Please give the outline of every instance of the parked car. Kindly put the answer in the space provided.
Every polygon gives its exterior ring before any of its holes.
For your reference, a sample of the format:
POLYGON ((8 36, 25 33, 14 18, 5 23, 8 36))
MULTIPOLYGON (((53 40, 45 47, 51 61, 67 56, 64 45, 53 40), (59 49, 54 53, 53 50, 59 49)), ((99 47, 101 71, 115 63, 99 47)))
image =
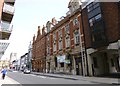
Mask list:
POLYGON ((32 72, 28 69, 26 69, 22 72, 24 72, 24 74, 30 74, 32 72))

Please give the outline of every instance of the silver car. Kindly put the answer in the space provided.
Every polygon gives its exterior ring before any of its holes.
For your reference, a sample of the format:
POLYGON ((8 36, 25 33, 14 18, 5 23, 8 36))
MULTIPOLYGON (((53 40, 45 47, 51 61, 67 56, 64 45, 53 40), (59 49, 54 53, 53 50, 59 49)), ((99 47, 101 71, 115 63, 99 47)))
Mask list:
POLYGON ((32 72, 28 69, 25 69, 24 72, 24 74, 30 74, 32 72))

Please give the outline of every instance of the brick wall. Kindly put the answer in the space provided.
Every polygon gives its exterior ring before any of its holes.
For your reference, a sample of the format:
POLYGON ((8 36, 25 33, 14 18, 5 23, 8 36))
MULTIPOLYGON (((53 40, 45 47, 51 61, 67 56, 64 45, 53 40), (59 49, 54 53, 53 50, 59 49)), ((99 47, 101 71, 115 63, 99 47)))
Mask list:
POLYGON ((85 37, 86 47, 87 48, 91 47, 91 38, 89 29, 89 25, 87 13, 87 9, 86 8, 82 10, 83 23, 84 27, 83 25, 84 29, 84 33, 85 37))
POLYGON ((118 4, 116 3, 110 2, 106 2, 108 3, 103 3, 101 4, 102 8, 103 17, 105 25, 106 35, 108 39, 109 43, 111 43, 117 41, 119 37, 119 30, 120 28, 118 28, 119 23, 118 25, 119 20, 118 22, 118 20, 120 16, 118 13, 118 4))

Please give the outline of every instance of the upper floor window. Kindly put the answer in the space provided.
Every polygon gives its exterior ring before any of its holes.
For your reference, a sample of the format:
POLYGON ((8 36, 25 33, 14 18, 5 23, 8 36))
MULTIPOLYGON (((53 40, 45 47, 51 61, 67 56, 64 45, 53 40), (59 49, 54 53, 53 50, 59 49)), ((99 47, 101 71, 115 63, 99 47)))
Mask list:
POLYGON ((59 50, 62 50, 62 40, 59 40, 59 50))
POLYGON ((65 32, 68 33, 69 33, 70 28, 68 23, 65 27, 65 32))
POLYGON ((55 53, 56 49, 56 43, 54 43, 53 46, 53 50, 55 53))
POLYGON ((66 37, 66 43, 65 41, 66 45, 66 48, 69 48, 70 46, 70 37, 66 37))
POLYGON ((59 38, 62 37, 62 29, 60 29, 58 33, 59 38))
POLYGON ((78 24, 78 19, 76 17, 73 21, 73 24, 76 25, 78 24))
POLYGON ((56 51, 56 32, 54 32, 53 35, 53 51, 56 51))
POLYGON ((80 42, 80 37, 79 30, 75 30, 74 33, 74 41, 77 46, 80 42))
POLYGON ((48 43, 47 50, 47 54, 50 54, 50 47, 48 43))
POLYGON ((53 35, 53 40, 56 40, 56 32, 54 32, 53 35))
POLYGON ((99 22, 97 21, 101 20, 101 13, 95 16, 90 19, 89 20, 90 27, 94 25, 94 23, 99 22))
POLYGON ((101 5, 97 2, 93 2, 87 6, 87 8, 88 12, 89 12, 95 9, 101 5))

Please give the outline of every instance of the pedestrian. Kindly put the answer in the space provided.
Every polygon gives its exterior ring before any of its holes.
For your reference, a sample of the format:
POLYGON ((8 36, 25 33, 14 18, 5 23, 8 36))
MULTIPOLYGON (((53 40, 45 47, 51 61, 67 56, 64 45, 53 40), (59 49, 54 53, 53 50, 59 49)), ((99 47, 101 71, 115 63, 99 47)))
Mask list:
POLYGON ((5 78, 6 73, 7 75, 7 71, 4 67, 1 72, 2 74, 2 78, 4 81, 5 78))

